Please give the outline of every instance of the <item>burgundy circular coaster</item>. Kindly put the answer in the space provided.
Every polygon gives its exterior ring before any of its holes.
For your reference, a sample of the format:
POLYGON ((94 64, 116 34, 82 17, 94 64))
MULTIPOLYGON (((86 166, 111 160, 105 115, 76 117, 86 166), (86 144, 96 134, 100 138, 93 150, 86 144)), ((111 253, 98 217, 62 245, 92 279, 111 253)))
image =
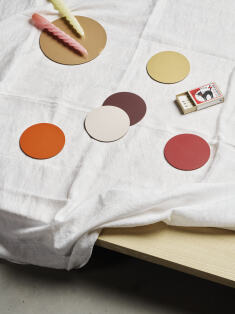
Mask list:
POLYGON ((139 96, 133 93, 127 92, 121 92, 110 95, 105 101, 104 100, 103 106, 113 106, 118 107, 125 111, 128 115, 130 120, 130 125, 133 125, 139 122, 144 116, 146 112, 146 105, 143 99, 139 96))
POLYGON ((210 148, 207 142, 199 136, 191 134, 180 134, 170 139, 167 143, 165 147, 164 152, 165 157, 169 164, 178 169, 183 170, 194 170, 199 168, 203 166, 208 160, 210 156, 210 148))

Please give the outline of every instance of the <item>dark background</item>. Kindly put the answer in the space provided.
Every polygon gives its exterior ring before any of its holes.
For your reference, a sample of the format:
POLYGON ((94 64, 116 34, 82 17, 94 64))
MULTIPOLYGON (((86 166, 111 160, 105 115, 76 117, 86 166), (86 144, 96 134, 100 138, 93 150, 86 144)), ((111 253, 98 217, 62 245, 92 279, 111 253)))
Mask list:
POLYGON ((57 270, 13 264, 0 260, 0 313, 21 314, 57 314, 61 313, 66 314, 78 313, 85 314, 102 314, 106 313, 119 314, 140 314, 159 313, 168 314, 179 313, 220 314, 235 313, 235 290, 227 287, 159 266, 104 249, 95 247, 90 262, 84 268, 68 272, 63 270, 57 270))

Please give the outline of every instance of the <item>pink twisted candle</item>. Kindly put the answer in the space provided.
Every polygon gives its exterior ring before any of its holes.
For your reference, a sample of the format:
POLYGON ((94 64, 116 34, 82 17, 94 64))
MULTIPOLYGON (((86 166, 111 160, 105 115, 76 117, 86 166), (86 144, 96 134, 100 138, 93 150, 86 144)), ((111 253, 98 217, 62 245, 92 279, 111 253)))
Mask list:
POLYGON ((41 30, 45 30, 45 29, 61 40, 68 45, 83 55, 87 56, 88 54, 87 50, 79 43, 60 29, 43 17, 38 14, 33 14, 32 16, 32 20, 35 26, 41 30))

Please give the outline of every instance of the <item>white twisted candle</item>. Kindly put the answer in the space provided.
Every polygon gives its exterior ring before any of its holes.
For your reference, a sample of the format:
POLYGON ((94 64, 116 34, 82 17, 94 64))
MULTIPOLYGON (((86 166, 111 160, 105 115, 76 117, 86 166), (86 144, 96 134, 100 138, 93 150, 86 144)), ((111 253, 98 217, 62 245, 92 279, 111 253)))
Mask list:
POLYGON ((70 24, 76 31, 79 35, 84 36, 84 31, 83 29, 75 17, 70 11, 66 5, 63 0, 50 0, 52 3, 55 9, 59 11, 61 15, 65 17, 70 24))

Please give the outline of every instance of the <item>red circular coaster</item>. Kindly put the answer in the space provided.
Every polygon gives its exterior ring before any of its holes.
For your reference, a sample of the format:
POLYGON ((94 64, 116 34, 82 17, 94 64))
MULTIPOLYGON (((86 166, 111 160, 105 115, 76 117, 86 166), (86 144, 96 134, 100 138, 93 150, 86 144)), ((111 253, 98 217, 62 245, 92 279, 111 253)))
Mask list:
POLYGON ((127 92, 120 92, 113 94, 107 98, 103 104, 103 106, 113 106, 118 107, 125 111, 128 115, 130 120, 130 125, 133 125, 139 122, 144 116, 146 112, 146 105, 143 99, 139 96, 133 93, 127 92))
POLYGON ((194 170, 199 168, 203 166, 208 160, 210 156, 210 148, 207 142, 199 136, 191 134, 180 134, 170 139, 167 143, 165 147, 164 152, 165 157, 169 164, 178 169, 183 170, 194 170))

